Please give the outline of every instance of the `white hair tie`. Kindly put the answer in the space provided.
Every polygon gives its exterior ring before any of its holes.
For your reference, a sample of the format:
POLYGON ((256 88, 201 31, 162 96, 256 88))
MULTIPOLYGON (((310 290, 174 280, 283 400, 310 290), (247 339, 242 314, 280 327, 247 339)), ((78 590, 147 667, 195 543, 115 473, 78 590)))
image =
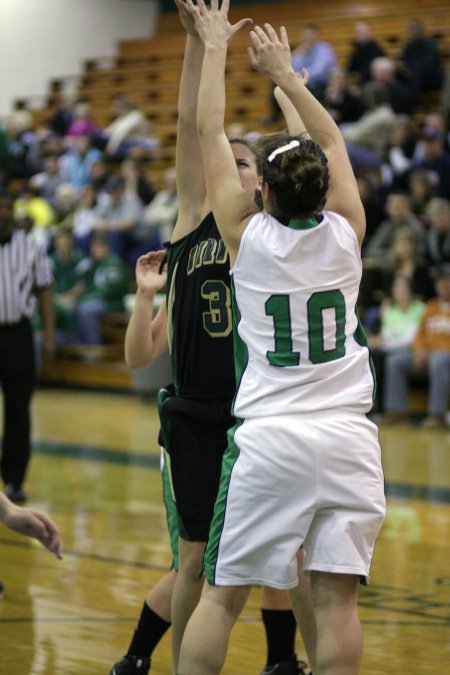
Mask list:
POLYGON ((291 142, 276 149, 270 154, 268 158, 268 162, 270 163, 274 160, 277 155, 282 154, 296 147, 300 147, 300 142, 297 140, 292 140, 291 142))

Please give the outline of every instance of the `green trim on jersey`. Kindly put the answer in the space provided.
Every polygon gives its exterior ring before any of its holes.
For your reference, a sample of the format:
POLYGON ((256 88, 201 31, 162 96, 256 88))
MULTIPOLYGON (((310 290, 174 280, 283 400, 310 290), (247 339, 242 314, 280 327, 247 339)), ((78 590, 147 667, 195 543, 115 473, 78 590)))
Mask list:
POLYGON ((232 304, 233 330, 234 354, 235 367, 236 385, 236 392, 233 399, 232 408, 232 414, 234 414, 234 402, 235 402, 242 378, 248 364, 249 356, 247 346, 238 333, 238 326, 241 319, 241 314, 237 303, 233 276, 231 276, 232 304))
POLYGON ((166 518, 170 541, 170 545, 173 557, 173 567, 178 571, 179 564, 178 549, 179 526, 176 505, 171 477, 170 464, 170 456, 167 451, 168 441, 170 437, 170 418, 164 414, 164 403, 173 395, 166 389, 162 388, 157 393, 156 401, 160 419, 162 440, 164 444, 164 464, 162 472, 163 498, 166 510, 166 518))
POLYGON ((209 584, 215 586, 215 576, 219 545, 225 518, 228 494, 232 471, 237 460, 240 454, 240 451, 234 439, 236 432, 245 420, 243 419, 238 419, 233 427, 227 431, 228 441, 228 445, 223 457, 220 482, 214 509, 214 513, 210 528, 208 542, 205 550, 203 567, 209 584))
POLYGON ((358 324, 357 328, 354 334, 354 339, 360 346, 367 347, 369 354, 369 364, 373 379, 373 392, 372 397, 373 401, 375 401, 377 390, 376 372, 370 352, 366 333, 362 323, 358 314, 357 307, 355 307, 355 313, 357 318, 358 324))
POLYGON ((314 218, 304 219, 294 219, 290 220, 286 227, 297 230, 302 230, 311 229, 319 225, 318 221, 314 218))

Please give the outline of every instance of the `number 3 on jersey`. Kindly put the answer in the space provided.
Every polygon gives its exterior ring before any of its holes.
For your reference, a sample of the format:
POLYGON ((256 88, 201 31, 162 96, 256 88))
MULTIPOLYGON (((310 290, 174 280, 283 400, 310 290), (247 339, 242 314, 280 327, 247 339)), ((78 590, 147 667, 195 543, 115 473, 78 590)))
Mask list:
MULTIPOLYGON (((342 358, 345 354, 345 302, 343 294, 338 290, 312 293, 307 303, 309 358, 313 364, 325 363, 342 358), (329 322, 334 322, 334 333, 333 345, 325 349, 325 335, 329 336, 333 329, 329 322)), ((273 317, 275 337, 275 350, 265 352, 270 364, 277 367, 296 366, 300 364, 300 352, 293 352, 290 304, 289 295, 272 295, 265 303, 266 315, 273 317)))
POLYGON ((232 320, 231 297, 230 289, 222 280, 206 280, 201 287, 201 297, 209 302, 209 311, 203 313, 203 326, 207 333, 213 338, 220 337, 226 337, 232 332, 232 320))

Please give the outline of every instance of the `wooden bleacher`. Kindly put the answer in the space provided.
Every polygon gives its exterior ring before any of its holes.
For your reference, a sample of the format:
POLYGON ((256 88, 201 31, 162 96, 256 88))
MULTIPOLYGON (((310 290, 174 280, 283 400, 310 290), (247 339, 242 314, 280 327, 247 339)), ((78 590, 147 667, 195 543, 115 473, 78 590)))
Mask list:
MULTIPOLYGON (((160 146, 149 166, 149 174, 157 188, 162 186, 164 172, 174 163, 176 134, 178 89, 185 39, 185 34, 179 23, 178 14, 174 12, 160 17, 157 35, 153 38, 121 41, 115 62, 106 68, 104 58, 86 61, 79 85, 78 96, 91 104, 94 120, 100 127, 111 123, 111 99, 118 94, 124 94, 136 103, 153 123, 154 131, 160 140, 160 146)), ((450 52, 450 3, 436 0, 417 0, 413 2, 392 4, 391 0, 361 0, 357 3, 346 0, 305 0, 293 2, 276 2, 231 8, 232 21, 251 15, 257 25, 268 21, 278 28, 282 24, 286 26, 291 42, 295 46, 301 27, 306 23, 317 23, 321 28, 321 37, 333 45, 341 65, 345 65, 350 51, 354 24, 357 20, 369 23, 375 36, 390 57, 395 58, 405 39, 409 19, 420 17, 424 21, 427 31, 436 38, 446 59, 450 52)), ((43 370, 41 381, 62 384, 127 389, 131 386, 130 372, 123 363, 123 337, 125 329, 123 325, 102 347, 89 350, 75 346, 63 349, 56 362, 43 370)), ((230 47, 227 65, 227 103, 226 124, 239 120, 252 130, 268 130, 261 127, 261 121, 268 113, 268 85, 266 77, 251 69, 246 49, 249 43, 248 30, 238 34, 230 47)), ((34 112, 36 127, 51 115, 65 86, 64 80, 54 80, 51 85, 46 108, 34 112)))

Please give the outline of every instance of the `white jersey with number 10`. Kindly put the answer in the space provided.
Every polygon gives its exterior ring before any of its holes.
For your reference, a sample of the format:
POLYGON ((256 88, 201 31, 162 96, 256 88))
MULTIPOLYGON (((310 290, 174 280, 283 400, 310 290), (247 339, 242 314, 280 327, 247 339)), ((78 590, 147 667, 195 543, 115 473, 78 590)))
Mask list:
POLYGON ((357 238, 349 223, 337 213, 326 211, 318 219, 292 220, 287 226, 265 213, 254 215, 244 233, 235 265, 231 272, 234 293, 235 353, 237 377, 237 389, 233 412, 239 418, 336 409, 365 413, 371 409, 374 390, 374 381, 366 338, 357 316, 356 306, 362 267, 357 238))

